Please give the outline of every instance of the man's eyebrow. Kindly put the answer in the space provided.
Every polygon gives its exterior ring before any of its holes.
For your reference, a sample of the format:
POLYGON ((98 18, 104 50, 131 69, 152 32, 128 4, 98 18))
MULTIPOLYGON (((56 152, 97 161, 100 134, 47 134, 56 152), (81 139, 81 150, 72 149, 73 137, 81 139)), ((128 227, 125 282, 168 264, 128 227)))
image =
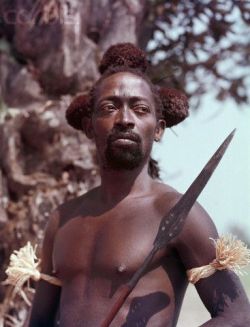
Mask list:
POLYGON ((108 96, 105 96, 99 99, 97 103, 101 103, 100 102, 109 100, 114 101, 120 98, 120 97, 112 95, 108 96))
POLYGON ((138 101, 142 101, 149 102, 151 101, 147 98, 140 96, 134 96, 130 97, 130 100, 135 102, 138 101))
POLYGON ((128 98, 130 102, 131 101, 134 102, 138 101, 142 101, 149 102, 150 100, 144 97, 140 96, 123 96, 109 95, 111 96, 106 96, 105 98, 105 96, 98 100, 98 104, 103 101, 108 101, 108 100, 112 101, 116 101, 121 99, 122 98, 128 98))

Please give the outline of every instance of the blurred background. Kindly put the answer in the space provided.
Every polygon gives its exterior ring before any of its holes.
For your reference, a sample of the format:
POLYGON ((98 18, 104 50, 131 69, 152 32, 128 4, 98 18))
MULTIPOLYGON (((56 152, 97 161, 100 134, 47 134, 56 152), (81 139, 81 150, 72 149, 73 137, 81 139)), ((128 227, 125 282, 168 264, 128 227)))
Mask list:
MULTIPOLYGON (((99 182, 94 146, 84 135, 68 127, 64 118, 65 110, 74 96, 88 92, 95 80, 99 77, 98 64, 103 53, 110 45, 121 42, 132 42, 146 51, 151 65, 149 74, 153 82, 180 90, 187 94, 190 104, 190 117, 182 124, 166 131, 162 142, 153 149, 153 157, 159 161, 163 181, 184 192, 216 149, 233 128, 237 128, 236 134, 222 161, 198 200, 213 218, 220 234, 231 232, 249 244, 250 240, 249 166, 250 160, 249 115, 250 79, 250 1, 222 0, 181 1, 143 0, 94 0, 90 1, 42 0, 0 0, 0 280, 4 280, 10 253, 24 245, 29 240, 34 244, 41 244, 44 227, 50 213, 57 205, 70 198, 82 194, 99 182)), ((197 326, 210 317, 200 302, 193 286, 190 286, 177 327, 197 326)), ((3 322, 4 312, 9 314, 6 325, 21 326, 27 312, 27 305, 17 297, 15 304, 9 301, 6 287, 0 285, 0 327, 3 322)), ((242 280, 250 295, 250 279, 245 275, 242 280)))

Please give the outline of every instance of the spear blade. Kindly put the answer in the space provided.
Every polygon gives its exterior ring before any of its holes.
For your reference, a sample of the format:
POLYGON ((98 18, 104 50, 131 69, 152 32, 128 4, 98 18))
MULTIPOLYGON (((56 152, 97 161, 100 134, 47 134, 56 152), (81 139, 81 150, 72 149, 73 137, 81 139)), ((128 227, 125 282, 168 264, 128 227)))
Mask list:
POLYGON ((213 155, 193 182, 185 193, 180 199, 170 210, 167 215, 162 218, 158 231, 157 235, 154 241, 154 247, 158 249, 163 247, 180 232, 184 223, 185 219, 192 207, 213 173, 218 165, 231 141, 235 133, 235 128, 227 137, 213 155))

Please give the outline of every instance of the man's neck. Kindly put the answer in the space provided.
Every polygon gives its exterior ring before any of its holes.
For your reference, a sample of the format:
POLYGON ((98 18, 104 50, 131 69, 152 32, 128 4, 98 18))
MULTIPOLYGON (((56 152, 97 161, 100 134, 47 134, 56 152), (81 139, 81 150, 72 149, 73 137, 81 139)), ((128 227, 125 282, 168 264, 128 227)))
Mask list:
POLYGON ((115 203, 120 201, 126 197, 137 197, 150 192, 152 185, 152 178, 148 174, 148 167, 146 163, 143 168, 139 168, 131 170, 113 170, 105 169, 101 170, 101 175, 100 196, 103 201, 107 204, 115 203))

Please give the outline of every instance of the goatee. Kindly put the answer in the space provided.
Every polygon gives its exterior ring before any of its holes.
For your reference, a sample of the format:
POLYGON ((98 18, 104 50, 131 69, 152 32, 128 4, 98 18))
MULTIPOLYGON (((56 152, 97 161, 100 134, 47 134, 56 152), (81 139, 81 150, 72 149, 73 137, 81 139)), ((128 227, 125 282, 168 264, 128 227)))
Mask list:
POLYGON ((113 169, 120 170, 124 169, 127 170, 131 170, 138 167, 142 163, 143 159, 143 155, 141 143, 141 138, 136 133, 129 131, 125 132, 113 131, 109 136, 107 140, 107 146, 105 154, 106 156, 106 162, 108 167, 113 169), (117 140, 128 140, 133 141, 126 144, 125 141, 123 145, 115 142, 117 140))

